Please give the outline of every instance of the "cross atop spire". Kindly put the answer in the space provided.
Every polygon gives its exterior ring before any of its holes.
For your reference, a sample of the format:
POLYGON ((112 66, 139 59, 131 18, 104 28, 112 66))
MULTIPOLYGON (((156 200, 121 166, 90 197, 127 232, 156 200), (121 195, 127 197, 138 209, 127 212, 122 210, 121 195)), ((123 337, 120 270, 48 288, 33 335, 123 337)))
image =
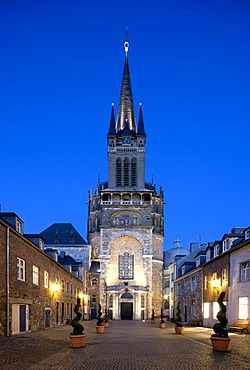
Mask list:
POLYGON ((127 26, 125 33, 125 38, 124 47, 126 55, 127 57, 128 53, 129 46, 128 37, 128 28, 127 26))

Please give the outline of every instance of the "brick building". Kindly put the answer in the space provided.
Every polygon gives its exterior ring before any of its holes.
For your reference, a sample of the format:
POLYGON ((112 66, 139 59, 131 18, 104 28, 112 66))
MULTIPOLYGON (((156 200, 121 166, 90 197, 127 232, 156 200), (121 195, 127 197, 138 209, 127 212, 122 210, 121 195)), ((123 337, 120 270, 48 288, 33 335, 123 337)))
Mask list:
POLYGON ((41 249, 35 244, 26 238, 22 232, 23 222, 14 212, 9 213, 0 213, 0 252, 1 256, 0 265, 1 274, 0 275, 0 335, 10 335, 31 330, 38 330, 67 323, 72 317, 74 305, 79 294, 83 293, 85 288, 85 283, 50 257, 41 249))

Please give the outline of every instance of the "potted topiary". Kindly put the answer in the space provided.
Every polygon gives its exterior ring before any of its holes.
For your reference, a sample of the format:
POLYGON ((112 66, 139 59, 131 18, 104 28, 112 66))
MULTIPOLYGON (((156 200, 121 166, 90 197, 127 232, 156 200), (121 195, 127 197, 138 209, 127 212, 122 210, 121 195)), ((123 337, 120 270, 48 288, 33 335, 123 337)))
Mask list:
POLYGON ((182 317, 181 315, 180 300, 177 305, 177 310, 175 319, 174 323, 175 321, 175 330, 176 334, 182 334, 184 329, 183 326, 182 317))
POLYGON ((151 323, 155 323, 155 320, 154 309, 152 310, 151 323))
POLYGON ((221 292, 217 300, 220 307, 220 309, 216 316, 219 322, 219 323, 214 324, 213 329, 215 334, 211 335, 211 340, 213 348, 213 350, 225 352, 228 350, 229 342, 230 344, 230 339, 228 336, 228 332, 226 328, 228 321, 227 317, 226 316, 226 312, 227 310, 226 305, 222 304, 225 297, 225 292, 221 292))
POLYGON ((105 309, 104 322, 104 327, 107 328, 109 327, 109 314, 107 309, 105 309))
POLYGON ((96 327, 96 332, 99 333, 103 333, 104 331, 104 319, 102 315, 101 306, 99 303, 98 310, 97 320, 96 327))
POLYGON ((163 309, 161 309, 160 322, 160 328, 164 329, 166 326, 165 322, 163 318, 163 309))
POLYGON ((77 301, 77 303, 74 308, 74 312, 76 315, 76 316, 71 322, 71 326, 73 327, 73 331, 70 335, 71 347, 76 348, 83 347, 85 343, 85 338, 84 329, 83 325, 80 324, 80 321, 82 314, 79 310, 81 306, 80 303, 80 298, 78 298, 77 301))

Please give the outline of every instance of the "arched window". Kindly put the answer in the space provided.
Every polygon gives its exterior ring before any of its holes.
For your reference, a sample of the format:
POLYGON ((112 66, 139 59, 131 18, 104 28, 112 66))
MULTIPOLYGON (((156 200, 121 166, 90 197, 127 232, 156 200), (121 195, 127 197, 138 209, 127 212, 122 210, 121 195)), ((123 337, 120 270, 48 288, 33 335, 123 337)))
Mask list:
POLYGON ((136 171, 137 173, 136 169, 137 171, 136 164, 136 160, 134 157, 131 162, 131 186, 136 186, 137 184, 137 174, 136 171))
POLYGON ((122 255, 119 255, 119 279, 133 279, 134 277, 134 256, 128 254, 130 253, 126 252, 122 255))
POLYGON ((124 186, 129 186, 129 162, 128 158, 125 158, 124 163, 124 186))
POLYGON ((121 160, 122 159, 118 158, 116 164, 116 184, 117 186, 121 186, 122 185, 121 170, 121 160))

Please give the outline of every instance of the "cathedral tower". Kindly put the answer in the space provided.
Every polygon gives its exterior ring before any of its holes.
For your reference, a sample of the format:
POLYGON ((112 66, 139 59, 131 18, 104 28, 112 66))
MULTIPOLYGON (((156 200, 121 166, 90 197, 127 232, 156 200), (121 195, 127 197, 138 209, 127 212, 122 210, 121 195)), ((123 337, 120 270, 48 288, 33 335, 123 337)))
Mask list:
POLYGON ((162 282, 164 223, 163 212, 164 202, 162 189, 157 194, 155 185, 145 182, 145 151, 146 135, 144 127, 142 108, 140 103, 138 125, 136 123, 130 76, 128 58, 129 44, 127 39, 124 44, 125 54, 125 61, 117 116, 115 120, 114 104, 112 105, 109 129, 107 137, 108 153, 108 182, 98 184, 94 193, 89 192, 88 227, 88 240, 92 248, 92 266, 91 270, 95 288, 92 289, 92 299, 90 303, 93 313, 97 302, 101 302, 102 307, 109 309, 113 319, 145 319, 150 317, 153 308, 158 315, 162 306, 162 282))

